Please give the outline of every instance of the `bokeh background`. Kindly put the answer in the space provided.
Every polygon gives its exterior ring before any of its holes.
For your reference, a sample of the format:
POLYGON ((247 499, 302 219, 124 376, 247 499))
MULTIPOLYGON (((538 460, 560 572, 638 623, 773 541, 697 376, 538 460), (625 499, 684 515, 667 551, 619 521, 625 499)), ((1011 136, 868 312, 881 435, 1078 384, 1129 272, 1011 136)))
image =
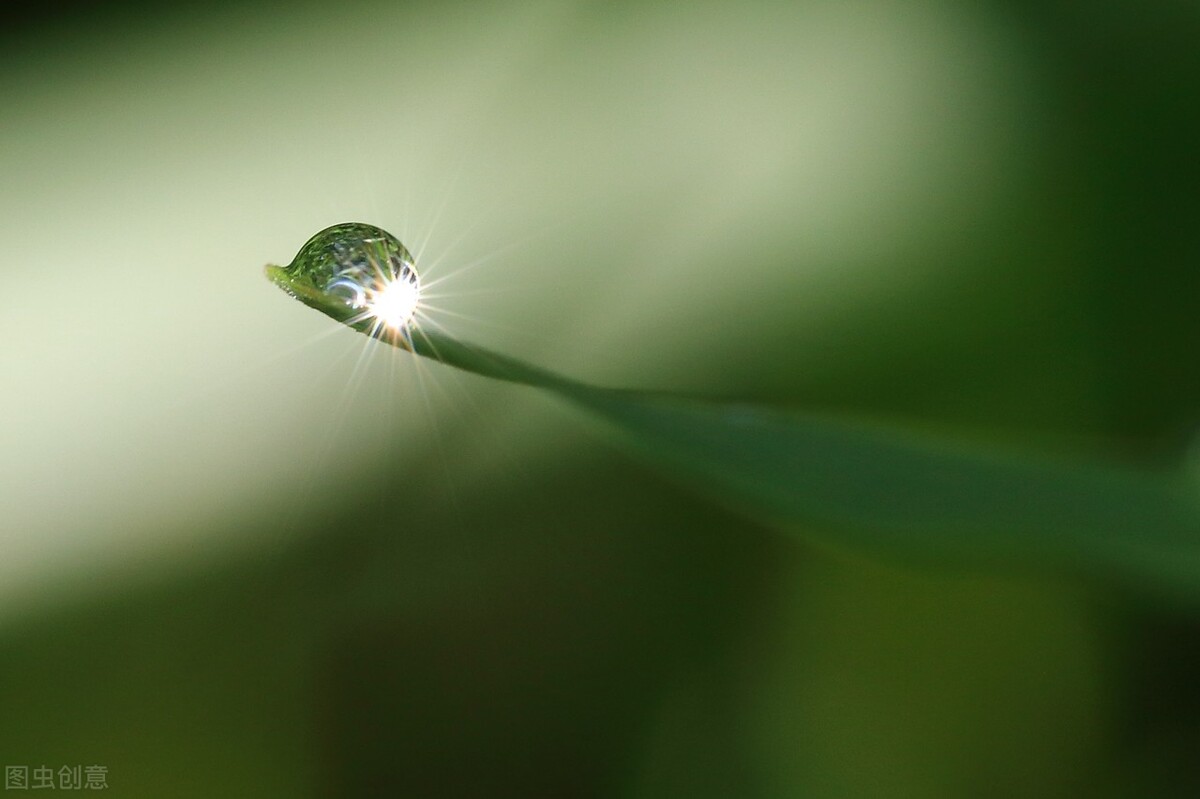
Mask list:
POLYGON ((610 433, 536 393, 414 363, 289 300, 261 277, 265 262, 287 263, 309 235, 336 221, 367 220, 401 236, 438 295, 430 314, 451 333, 596 383, 697 392, 851 414, 1016 446, 1162 465, 1183 457, 1200 409, 1200 158, 1200 5, 1179 1, 676 3, 221 3, 10 4, 0 34, 0 571, 0 759, 6 765, 104 764, 112 795, 384 797, 1191 797, 1200 792, 1200 615, 1102 580, 1033 568, 959 571, 892 563, 840 549, 824 531, 787 535, 740 518, 626 456, 610 433))

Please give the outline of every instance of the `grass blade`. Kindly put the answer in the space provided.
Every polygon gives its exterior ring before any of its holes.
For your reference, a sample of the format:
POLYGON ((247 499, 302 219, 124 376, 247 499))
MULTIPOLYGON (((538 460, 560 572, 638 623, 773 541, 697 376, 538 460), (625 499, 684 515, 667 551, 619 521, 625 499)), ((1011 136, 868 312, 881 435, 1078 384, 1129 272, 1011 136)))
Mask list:
POLYGON ((548 391, 620 428, 630 449, 671 475, 700 489, 706 497, 773 525, 804 532, 828 543, 905 559, 991 567, 1000 564, 1062 569, 1129 581, 1189 601, 1200 599, 1200 489, 1184 472, 1153 472, 1112 464, 1066 461, 973 448, 899 431, 763 407, 663 394, 594 387, 434 331, 418 331, 410 338, 381 332, 377 323, 293 280, 280 267, 268 267, 268 277, 296 298, 359 331, 431 359, 474 374, 548 391))

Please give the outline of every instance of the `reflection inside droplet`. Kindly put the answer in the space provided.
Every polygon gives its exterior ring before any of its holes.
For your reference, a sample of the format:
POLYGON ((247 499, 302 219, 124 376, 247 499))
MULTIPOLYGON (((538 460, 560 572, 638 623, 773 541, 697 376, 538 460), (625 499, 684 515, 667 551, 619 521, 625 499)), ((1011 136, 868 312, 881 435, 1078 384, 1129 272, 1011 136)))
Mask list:
POLYGON ((286 270, 293 279, 305 279, 328 296, 376 318, 381 324, 402 333, 412 323, 420 301, 420 283, 411 254, 394 236, 379 228, 361 223, 344 223, 322 230, 306 243, 286 270))

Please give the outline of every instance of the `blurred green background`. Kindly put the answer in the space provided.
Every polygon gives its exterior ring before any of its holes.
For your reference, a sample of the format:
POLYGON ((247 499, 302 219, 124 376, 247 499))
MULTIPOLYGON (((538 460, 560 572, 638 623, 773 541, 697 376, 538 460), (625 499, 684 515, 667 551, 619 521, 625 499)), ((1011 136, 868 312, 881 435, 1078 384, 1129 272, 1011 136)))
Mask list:
POLYGON ((1109 584, 1045 571, 957 572, 882 562, 742 520, 623 455, 606 432, 536 393, 414 363, 288 300, 261 277, 264 262, 287 262, 310 234, 337 221, 364 220, 396 232, 417 254, 437 322, 455 334, 586 380, 846 412, 1016 446, 1166 465, 1185 453, 1200 409, 1200 159, 1200 6, 1182 2, 518 3, 226 3, 10 5, 0 35, 0 274, 0 671, 0 761, 7 765, 103 764, 118 796, 593 797, 1146 797, 1200 794, 1200 615, 1109 584))

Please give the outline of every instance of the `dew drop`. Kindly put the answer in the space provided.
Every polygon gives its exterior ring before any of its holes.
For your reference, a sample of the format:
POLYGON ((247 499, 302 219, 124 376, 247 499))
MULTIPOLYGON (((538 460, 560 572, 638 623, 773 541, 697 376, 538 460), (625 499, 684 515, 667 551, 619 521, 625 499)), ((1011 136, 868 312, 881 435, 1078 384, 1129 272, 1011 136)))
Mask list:
POLYGON ((376 316, 382 324, 398 329, 405 327, 412 321, 420 296, 420 283, 412 255, 393 235, 377 227, 362 223, 342 223, 322 230, 304 244, 292 262, 284 269, 293 280, 306 280, 315 288, 350 307, 376 316))

